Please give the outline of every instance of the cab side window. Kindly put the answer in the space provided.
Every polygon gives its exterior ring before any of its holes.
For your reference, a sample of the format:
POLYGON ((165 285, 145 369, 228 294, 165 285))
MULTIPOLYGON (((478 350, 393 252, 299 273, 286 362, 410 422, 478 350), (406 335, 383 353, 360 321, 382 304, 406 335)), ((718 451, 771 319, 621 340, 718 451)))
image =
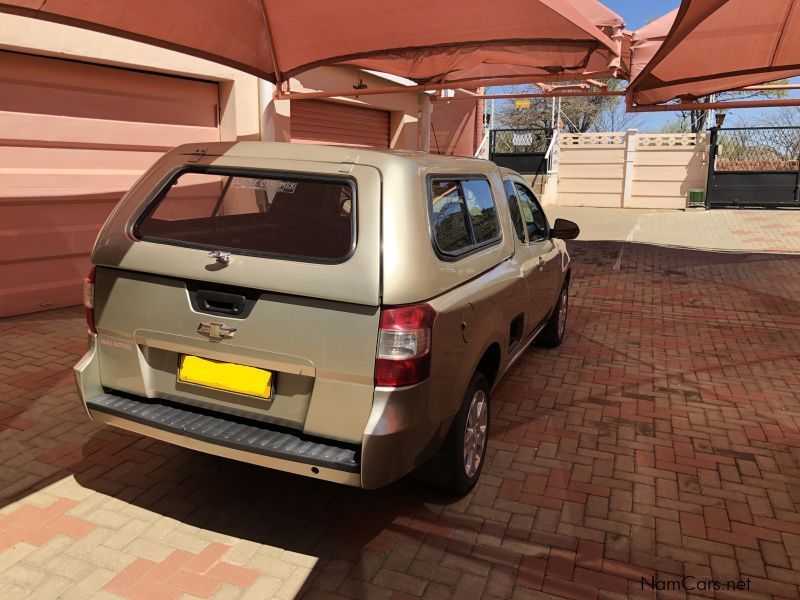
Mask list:
POLYGON ((441 252, 449 254, 457 254, 466 250, 471 242, 464 207, 464 201, 457 181, 445 180, 440 180, 432 182, 432 204, 436 242, 441 252))
POLYGON ((501 239, 501 231, 490 185, 487 179, 469 178, 457 179, 453 178, 431 179, 430 188, 430 203, 435 245, 440 253, 453 258, 501 239))
POLYGON ((545 240, 549 238, 549 226, 545 214, 532 192, 522 185, 518 183, 514 183, 514 187, 519 200, 522 212, 522 216, 528 233, 528 238, 530 242, 536 242, 545 240))
POLYGON ((499 222, 497 217, 496 210, 489 182, 482 179, 466 179, 461 181, 461 185, 474 236, 476 246, 498 238, 500 234, 499 222))
POLYGON ((525 234, 525 227, 516 194, 514 183, 510 181, 504 181, 504 186, 507 198, 512 221, 516 233, 520 241, 524 243, 527 241, 525 234))

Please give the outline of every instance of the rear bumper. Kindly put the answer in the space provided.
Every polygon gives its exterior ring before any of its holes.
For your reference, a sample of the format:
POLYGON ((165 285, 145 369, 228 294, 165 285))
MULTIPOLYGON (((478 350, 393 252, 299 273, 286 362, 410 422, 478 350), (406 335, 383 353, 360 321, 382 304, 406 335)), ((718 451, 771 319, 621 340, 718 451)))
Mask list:
POLYGON ((336 446, 334 442, 319 440, 267 424, 171 403, 157 399, 153 400, 116 393, 106 393, 87 400, 87 407, 93 419, 184 447, 250 463, 354 486, 360 486, 359 448, 351 446, 336 446))
POLYGON ((80 396, 91 419, 183 447, 253 464, 342 484, 373 489, 387 485, 410 472, 438 450, 440 425, 428 421, 427 404, 428 383, 402 389, 376 389, 372 411, 360 446, 305 435, 300 431, 156 398, 147 398, 105 389, 101 386, 96 344, 92 343, 88 352, 74 368, 80 396))
POLYGON ((444 439, 451 419, 443 421, 436 419, 432 420, 429 411, 429 401, 431 403, 430 380, 417 385, 404 388, 375 388, 372 411, 363 435, 361 461, 362 487, 372 489, 385 486, 402 477, 426 462, 438 452, 444 439))

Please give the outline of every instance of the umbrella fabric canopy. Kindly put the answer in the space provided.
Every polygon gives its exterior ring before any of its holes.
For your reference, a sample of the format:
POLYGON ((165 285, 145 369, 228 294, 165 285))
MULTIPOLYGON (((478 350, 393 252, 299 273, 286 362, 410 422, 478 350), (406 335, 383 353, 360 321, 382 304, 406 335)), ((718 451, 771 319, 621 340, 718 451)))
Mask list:
POLYGON ((788 77, 800 75, 800 0, 683 0, 679 9, 647 25, 633 34, 632 49, 631 83, 627 89, 635 105, 654 105, 680 97, 692 99, 713 93, 788 77))
POLYGON ((611 74, 618 72, 622 19, 595 0, 457 0, 426 1, 350 0, 325 1, 299 0, 105 0, 96 3, 83 0, 0 0, 0 10, 91 29, 157 45, 226 64, 275 82, 321 65, 344 64, 386 72, 422 83, 529 76, 539 81, 611 74))
POLYGON ((633 81, 652 59, 666 38, 678 13, 678 8, 652 21, 633 33, 631 37, 631 50, 630 77, 633 81))

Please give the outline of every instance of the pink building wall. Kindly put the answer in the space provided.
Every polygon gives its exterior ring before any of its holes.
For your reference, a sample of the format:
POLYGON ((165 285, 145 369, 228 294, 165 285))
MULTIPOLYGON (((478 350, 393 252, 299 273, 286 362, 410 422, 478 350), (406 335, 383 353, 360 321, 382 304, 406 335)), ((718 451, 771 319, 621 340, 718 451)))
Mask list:
MULTIPOLYGON (((432 117, 431 152, 444 155, 467 156, 473 156, 482 139, 483 131, 483 100, 472 101, 464 100, 447 102, 435 102, 432 117)), ((459 97, 469 96, 469 92, 457 89, 454 94, 459 97)))

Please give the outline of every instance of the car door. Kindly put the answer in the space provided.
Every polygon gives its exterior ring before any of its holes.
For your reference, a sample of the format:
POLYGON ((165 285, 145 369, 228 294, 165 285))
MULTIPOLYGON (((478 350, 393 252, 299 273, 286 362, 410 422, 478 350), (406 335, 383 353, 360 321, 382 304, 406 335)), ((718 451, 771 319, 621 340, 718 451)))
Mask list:
POLYGON ((513 348, 519 342, 527 340, 542 317, 535 302, 531 301, 532 292, 529 288, 532 277, 530 273, 538 267, 538 257, 528 243, 525 223, 523 219, 513 182, 509 180, 504 180, 504 187, 514 232, 514 259, 519 267, 525 297, 521 299, 521 306, 523 318, 522 322, 516 330, 512 326, 509 347, 513 348))
POLYGON ((527 335, 537 328, 545 321, 554 305, 559 290, 561 275, 561 267, 560 252, 550 236, 549 225, 544 212, 529 187, 520 179, 514 178, 505 181, 506 192, 510 203, 516 202, 519 209, 519 219, 523 227, 525 240, 520 251, 520 263, 528 292, 529 318, 526 330, 527 335))

